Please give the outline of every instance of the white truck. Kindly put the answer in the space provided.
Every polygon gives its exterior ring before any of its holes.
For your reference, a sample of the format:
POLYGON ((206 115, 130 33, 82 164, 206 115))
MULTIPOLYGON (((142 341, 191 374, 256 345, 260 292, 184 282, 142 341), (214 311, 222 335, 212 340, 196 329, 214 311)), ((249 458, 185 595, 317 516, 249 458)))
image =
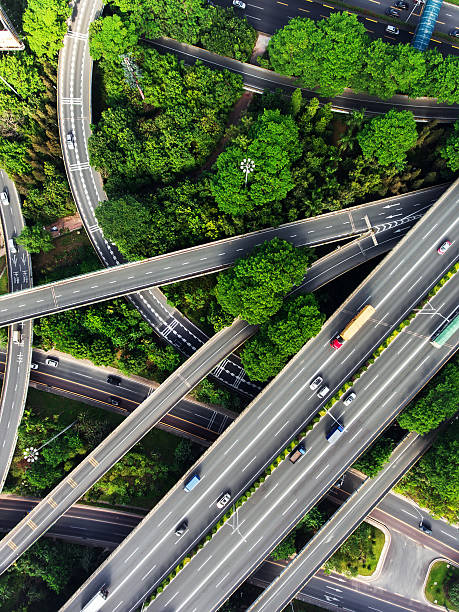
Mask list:
POLYGON ((81 610, 81 612, 98 612, 102 607, 105 603, 108 596, 108 589, 102 588, 97 594, 92 597, 89 601, 81 610))

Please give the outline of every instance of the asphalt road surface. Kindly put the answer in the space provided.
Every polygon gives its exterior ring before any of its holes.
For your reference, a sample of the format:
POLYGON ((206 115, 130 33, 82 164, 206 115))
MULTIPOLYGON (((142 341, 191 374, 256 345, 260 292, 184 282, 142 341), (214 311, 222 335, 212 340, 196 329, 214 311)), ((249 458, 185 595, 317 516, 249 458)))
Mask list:
MULTIPOLYGON (((245 88, 260 93, 266 90, 282 89, 290 95, 299 85, 294 79, 254 65, 215 54, 195 46, 185 44, 169 38, 163 38, 148 42, 153 46, 164 53, 173 53, 180 59, 187 63, 193 63, 198 59, 205 65, 219 70, 223 68, 242 75, 245 88)), ((413 99, 403 95, 397 95, 387 100, 383 101, 375 97, 347 90, 342 95, 331 98, 320 97, 315 91, 302 88, 302 92, 305 99, 318 98, 321 104, 331 103, 333 110, 346 113, 356 110, 365 109, 366 115, 378 115, 386 112, 393 108, 400 110, 410 110, 418 121, 427 121, 433 119, 445 122, 451 122, 456 120, 458 116, 458 105, 439 104, 432 98, 423 98, 413 99)))
MULTIPOLYGON (((232 518, 190 562, 148 608, 152 611, 171 612, 216 611, 241 582, 245 580, 309 509, 325 494, 328 489, 386 427, 406 404, 433 375, 457 348, 458 339, 440 350, 432 346, 428 339, 438 325, 438 314, 446 316, 456 307, 459 288, 459 278, 457 274, 443 287, 403 333, 399 334, 387 349, 352 387, 357 396, 349 407, 338 401, 330 412, 331 417, 323 418, 305 438, 307 452, 304 458, 293 465, 287 458, 266 480, 232 518), (345 426, 345 431, 332 448, 325 437, 335 419, 345 426)), ((320 542, 333 552, 335 534, 343 528, 346 535, 355 529, 354 512, 346 513, 347 503, 341 508, 336 527, 332 518, 320 533, 320 542)), ((315 553, 313 574, 320 566, 325 551, 320 547, 311 551, 311 558, 315 553)), ((369 486, 367 495, 374 494, 376 505, 379 487, 369 486)), ((305 554, 306 562, 310 559, 309 552, 305 554)), ((359 492, 353 498, 360 499, 359 492)))
MULTIPOLYGON (((143 517, 138 514, 76 504, 50 528, 46 536, 89 546, 100 546, 112 550, 136 527, 143 517)), ((366 612, 370 607, 383 602, 385 610, 400 612, 399 604, 409 610, 413 609, 411 600, 394 594, 389 590, 377 588, 372 584, 367 584, 346 578, 333 573, 329 576, 319 572, 300 593, 298 598, 317 604, 318 600, 324 602, 330 601, 339 603, 342 607, 366 612), (388 603, 395 598, 399 605, 394 606, 388 603)), ((416 547, 429 546, 432 554, 454 559, 453 549, 431 537, 426 536, 415 527, 410 527, 406 522, 406 508, 412 513, 414 507, 407 501, 390 493, 370 515, 391 528, 395 535, 406 533, 416 547), (382 512, 378 509, 391 499, 393 504, 392 514, 382 512)), ((7 495, 2 495, 0 499, 0 529, 7 532, 37 504, 39 500, 7 495)), ((283 570, 285 563, 277 561, 266 560, 249 580, 263 587, 267 586, 283 570)), ((361 480, 353 474, 348 474, 343 485, 353 491, 352 481, 359 485, 361 480)), ((452 532, 455 528, 430 518, 435 533, 437 524, 442 531, 446 528, 452 532)))
MULTIPOLYGON (((458 257, 457 239, 459 182, 456 182, 425 215, 344 304, 325 324, 321 332, 302 349, 200 459, 188 473, 150 513, 142 523, 93 575, 65 606, 65 610, 74 610, 102 585, 107 583, 110 593, 105 609, 112 610, 121 605, 126 611, 134 608, 203 537, 225 511, 216 508, 216 502, 225 491, 230 491, 233 499, 237 499, 290 441, 367 358, 441 277, 458 257), (337 352, 329 347, 330 340, 368 302, 377 309, 370 325, 365 326, 337 352), (330 388, 329 394, 322 400, 308 388, 310 383, 319 373, 330 388), (194 473, 201 475, 200 483, 189 494, 183 491, 183 482, 194 473), (435 249, 449 235, 454 243, 444 256, 439 256, 435 249), (175 535, 175 529, 186 517, 189 529, 179 539, 175 535), (127 559, 131 560, 126 573, 127 559)), ((382 378, 372 390, 373 395, 385 392, 388 381, 382 378)), ((326 470, 322 489, 332 484, 334 476, 326 470)), ((347 456, 352 456, 352 447, 342 446, 341 464, 347 456)), ((416 347, 413 359, 420 349, 416 347)))
MULTIPOLYGON (((6 381, 3 385, 0 401, 0 430, 2 434, 2 439, 0 447, 0 492, 3 487, 15 449, 17 437, 17 429, 21 421, 27 394, 29 378, 33 330, 33 321, 20 321, 8 327, 7 363, 6 367, 7 371, 6 381), (19 331, 20 338, 19 342, 14 342, 14 331, 19 331)), ((0 191, 6 190, 9 197, 9 204, 0 204, 1 219, 5 243, 9 285, 10 291, 15 292, 32 287, 32 271, 30 257, 26 250, 15 243, 15 254, 7 242, 20 234, 24 225, 19 197, 14 184, 3 170, 0 170, 0 191)))
POLYGON ((434 431, 424 437, 412 432, 398 445, 389 461, 375 478, 367 480, 340 508, 326 524, 307 544, 287 567, 277 580, 270 585, 248 609, 252 612, 267 612, 282 611, 324 563, 342 544, 377 504, 429 448, 438 433, 434 431))
POLYGON ((254 333, 255 327, 237 319, 231 327, 225 328, 214 336, 208 343, 185 362, 165 381, 95 449, 47 495, 39 505, 0 542, 0 572, 2 573, 32 544, 98 480, 118 461, 179 401, 223 359, 234 350, 248 337, 254 333))
POLYGON ((380 232, 391 233, 396 239, 406 224, 410 224, 425 212, 445 189, 445 185, 386 199, 352 208, 334 212, 233 238, 218 241, 140 261, 122 265, 51 283, 28 290, 0 297, 0 326, 22 319, 34 318, 120 296, 153 285, 162 285, 228 268, 239 258, 251 252, 253 248, 275 237, 285 239, 296 246, 312 246, 343 239, 353 235, 364 233, 373 228, 376 236, 380 232))
MULTIPOLYGON (((235 9, 236 14, 245 16, 248 21, 256 30, 271 34, 286 25, 291 18, 301 17, 316 20, 327 18, 334 12, 345 11, 344 7, 334 6, 327 2, 314 2, 310 0, 288 0, 280 2, 276 0, 250 0, 246 5, 246 10, 235 9)), ((411 43, 414 31, 419 21, 420 13, 419 5, 412 11, 414 5, 413 0, 409 0, 410 10, 399 10, 400 16, 398 26, 400 30, 400 35, 394 35, 385 31, 386 25, 394 22, 386 20, 385 9, 395 6, 388 0, 351 0, 347 3, 352 12, 358 14, 359 9, 366 11, 371 11, 373 15, 358 15, 358 19, 365 27, 370 38, 374 39, 381 38, 385 42, 393 44, 404 43, 411 43)), ((459 27, 459 8, 452 4, 444 2, 434 30, 447 35, 453 29, 459 27)), ((431 41, 430 48, 436 48, 444 54, 457 54, 459 50, 459 40, 452 37, 448 40, 443 41, 433 36, 431 41)), ((231 6, 230 0, 214 0, 214 4, 225 6, 231 6)))

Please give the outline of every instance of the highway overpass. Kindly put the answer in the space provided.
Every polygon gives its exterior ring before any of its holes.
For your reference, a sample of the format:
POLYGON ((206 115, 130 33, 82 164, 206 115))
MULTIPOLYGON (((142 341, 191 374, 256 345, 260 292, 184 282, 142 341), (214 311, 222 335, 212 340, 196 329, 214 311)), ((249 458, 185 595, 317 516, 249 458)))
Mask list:
MULTIPOLYGON (((107 602, 107 611, 121 605, 128 610, 137 605, 203 537, 225 511, 216 509, 215 503, 224 491, 230 491, 233 501, 238 498, 316 413, 320 408, 366 360, 387 336, 444 274, 458 257, 457 240, 445 255, 439 256, 435 248, 447 236, 456 232, 459 221, 457 213, 459 180, 453 185, 352 294, 345 303, 325 324, 321 332, 306 344, 281 372, 219 438, 187 474, 149 514, 139 526, 69 601, 66 610, 74 610, 103 584, 113 588, 107 602), (370 325, 366 326, 337 352, 332 350, 328 343, 367 302, 377 309, 370 325), (329 395, 320 400, 309 388, 310 383, 319 373, 330 388, 329 395), (187 494, 183 489, 183 482, 196 471, 201 477, 200 485, 187 494), (175 536, 175 529, 185 518, 188 522, 188 531, 179 538, 175 536), (126 573, 126 559, 137 560, 130 571, 126 573)), ((323 487, 331 485, 333 475, 322 476, 323 487)), ((380 380, 373 393, 384 390, 387 382, 380 380)))
MULTIPOLYGON (((23 413, 28 389, 33 331, 33 320, 20 320, 8 327, 8 337, 6 367, 6 377, 2 386, 0 401, 0 429, 3 439, 0 449, 0 492, 7 477, 17 440, 17 432, 23 413)), ((6 190, 8 194, 9 204, 0 203, 0 213, 6 250, 6 256, 9 288, 12 293, 32 287, 32 271, 30 257, 27 251, 16 243, 14 254, 8 242, 19 235, 24 227, 24 222, 18 193, 14 184, 3 170, 0 170, 0 191, 6 190)))
MULTIPOLYGON (((121 265, 62 280, 0 297, 0 326, 20 320, 35 318, 113 298, 132 293, 153 285, 163 285, 228 268, 239 258, 251 252, 253 248, 275 237, 285 239, 296 246, 311 246, 366 233, 371 229, 374 237, 367 241, 371 245, 371 241, 377 246, 379 234, 383 235, 383 241, 388 240, 388 232, 395 240, 432 205, 434 199, 444 192, 445 186, 440 186, 394 198, 385 199, 372 203, 280 226, 177 251, 145 260, 121 265)), ((388 248, 383 246, 381 252, 388 248)))

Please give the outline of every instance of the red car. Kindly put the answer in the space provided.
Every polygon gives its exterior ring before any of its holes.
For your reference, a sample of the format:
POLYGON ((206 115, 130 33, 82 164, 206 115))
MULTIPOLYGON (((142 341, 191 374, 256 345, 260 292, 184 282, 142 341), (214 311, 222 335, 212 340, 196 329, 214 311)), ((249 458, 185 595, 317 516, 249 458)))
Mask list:
POLYGON ((445 242, 438 247, 437 251, 439 254, 443 254, 449 249, 452 244, 449 240, 446 240, 445 242))

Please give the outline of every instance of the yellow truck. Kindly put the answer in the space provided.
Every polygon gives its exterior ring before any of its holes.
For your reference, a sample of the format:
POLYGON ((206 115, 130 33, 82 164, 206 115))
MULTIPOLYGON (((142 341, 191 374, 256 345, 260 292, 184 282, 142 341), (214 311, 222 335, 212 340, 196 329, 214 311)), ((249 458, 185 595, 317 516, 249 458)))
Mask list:
POLYGON ((330 345, 335 349, 339 349, 345 341, 353 337, 360 329, 372 316, 375 312, 375 308, 368 304, 348 323, 341 333, 336 336, 331 340, 330 345))

